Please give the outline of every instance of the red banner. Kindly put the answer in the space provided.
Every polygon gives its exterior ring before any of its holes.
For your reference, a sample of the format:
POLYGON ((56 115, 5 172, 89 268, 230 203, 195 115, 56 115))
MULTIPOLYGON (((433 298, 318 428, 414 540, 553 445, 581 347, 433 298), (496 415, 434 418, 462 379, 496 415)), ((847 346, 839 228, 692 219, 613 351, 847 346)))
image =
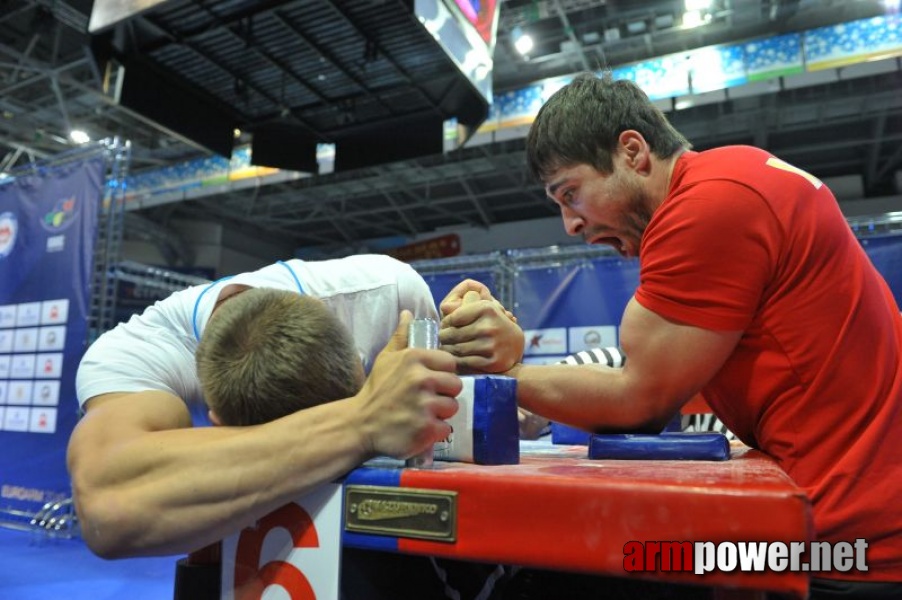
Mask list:
POLYGON ((417 260, 442 258, 460 255, 461 250, 460 237, 456 234, 448 234, 442 236, 402 246, 388 250, 385 253, 399 260, 407 262, 417 260))

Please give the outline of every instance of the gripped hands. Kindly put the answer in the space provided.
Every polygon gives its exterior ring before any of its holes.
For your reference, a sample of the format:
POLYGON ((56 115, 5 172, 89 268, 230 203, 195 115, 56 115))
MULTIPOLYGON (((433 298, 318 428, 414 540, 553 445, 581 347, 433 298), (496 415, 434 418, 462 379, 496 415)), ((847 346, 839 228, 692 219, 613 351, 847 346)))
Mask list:
POLYGON ((524 346, 524 334, 516 322, 516 318, 493 297, 486 286, 476 281, 468 279, 455 286, 442 302, 440 306, 443 316, 439 336, 442 348, 455 356, 459 373, 503 373, 521 360, 524 346))

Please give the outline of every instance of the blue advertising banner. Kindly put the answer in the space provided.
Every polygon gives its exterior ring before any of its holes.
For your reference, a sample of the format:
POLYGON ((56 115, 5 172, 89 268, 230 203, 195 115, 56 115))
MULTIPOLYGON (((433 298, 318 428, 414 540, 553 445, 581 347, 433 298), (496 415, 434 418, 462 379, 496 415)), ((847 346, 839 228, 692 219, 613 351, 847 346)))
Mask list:
POLYGON ((623 311, 638 285, 639 264, 637 259, 623 259, 613 255, 549 266, 536 266, 517 270, 514 286, 515 312, 526 335, 525 362, 553 362, 568 354, 600 346, 617 346, 619 339, 618 330, 623 311))
POLYGON ((70 485, 65 462, 66 445, 78 416, 74 385, 75 373, 85 345, 90 304, 90 285, 98 209, 102 197, 105 178, 105 160, 102 155, 58 167, 43 167, 35 174, 21 175, 0 183, 0 448, 0 507, 31 512, 39 510, 44 504, 70 495, 70 485))
POLYGON ((859 239, 862 245, 874 265, 888 283, 898 303, 902 309, 902 235, 887 234, 859 239))

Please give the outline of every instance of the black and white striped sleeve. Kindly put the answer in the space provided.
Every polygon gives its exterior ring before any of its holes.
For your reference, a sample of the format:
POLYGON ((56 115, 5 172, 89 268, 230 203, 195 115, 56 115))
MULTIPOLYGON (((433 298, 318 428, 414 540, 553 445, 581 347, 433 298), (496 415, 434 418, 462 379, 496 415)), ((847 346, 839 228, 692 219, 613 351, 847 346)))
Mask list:
POLYGON ((619 348, 615 347, 598 347, 572 354, 559 361, 560 363, 576 365, 585 364, 599 364, 606 365, 610 367, 618 368, 623 366, 626 358, 619 348))

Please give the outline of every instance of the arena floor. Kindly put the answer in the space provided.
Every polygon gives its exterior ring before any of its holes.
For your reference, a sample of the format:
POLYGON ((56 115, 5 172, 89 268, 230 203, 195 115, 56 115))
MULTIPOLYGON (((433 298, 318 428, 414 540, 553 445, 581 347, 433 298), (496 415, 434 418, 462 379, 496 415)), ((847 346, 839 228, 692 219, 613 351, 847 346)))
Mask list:
POLYGON ((143 558, 108 561, 94 556, 80 539, 50 539, 35 536, 29 532, 0 528, 0 598, 14 600, 166 600, 172 598, 176 557, 143 558))

